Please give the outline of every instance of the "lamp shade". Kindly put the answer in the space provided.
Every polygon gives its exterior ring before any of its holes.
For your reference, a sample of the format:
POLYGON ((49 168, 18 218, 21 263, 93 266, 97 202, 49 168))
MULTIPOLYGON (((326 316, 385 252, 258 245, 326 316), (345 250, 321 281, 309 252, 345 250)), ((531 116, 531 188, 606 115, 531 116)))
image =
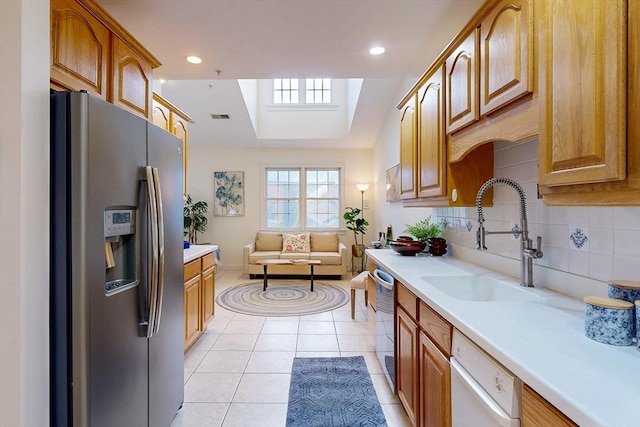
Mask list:
POLYGON ((356 186, 358 190, 362 192, 366 191, 369 187, 369 185, 367 184, 357 184, 356 186))

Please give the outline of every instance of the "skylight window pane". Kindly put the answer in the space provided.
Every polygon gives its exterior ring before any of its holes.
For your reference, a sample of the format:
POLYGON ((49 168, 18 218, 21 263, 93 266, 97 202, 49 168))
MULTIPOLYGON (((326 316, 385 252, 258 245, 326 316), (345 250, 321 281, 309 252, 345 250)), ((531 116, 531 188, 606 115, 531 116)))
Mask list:
POLYGON ((310 78, 305 80, 306 86, 306 103, 310 104, 314 104, 331 103, 331 96, 330 83, 331 79, 325 78, 310 78))

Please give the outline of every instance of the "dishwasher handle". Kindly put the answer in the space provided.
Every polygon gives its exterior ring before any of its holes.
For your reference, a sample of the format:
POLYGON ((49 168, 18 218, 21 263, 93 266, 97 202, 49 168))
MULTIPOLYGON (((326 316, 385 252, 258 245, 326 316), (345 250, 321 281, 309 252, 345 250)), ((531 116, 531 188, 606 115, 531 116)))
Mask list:
POLYGON ((389 290, 393 290, 394 280, 392 276, 388 273, 384 271, 379 269, 375 269, 373 275, 375 281, 383 287, 389 290))
MULTIPOLYGON (((496 426, 503 427, 520 427, 520 420, 517 418, 511 418, 491 397, 461 365, 452 357, 450 360, 452 383, 452 401, 456 399, 456 393, 465 393, 473 398, 478 405, 482 407, 495 423, 496 426), (465 390, 453 390, 455 380, 465 387, 465 390)), ((453 426, 456 427, 457 423, 453 423, 453 426)))

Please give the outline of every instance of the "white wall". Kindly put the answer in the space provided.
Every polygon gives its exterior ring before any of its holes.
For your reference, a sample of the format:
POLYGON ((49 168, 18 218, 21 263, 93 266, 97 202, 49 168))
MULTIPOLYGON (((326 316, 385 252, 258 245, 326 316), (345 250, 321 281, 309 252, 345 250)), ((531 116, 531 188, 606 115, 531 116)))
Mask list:
MULTIPOLYGON (((258 80, 257 87, 258 92, 257 101, 258 109, 256 134, 258 138, 271 139, 305 139, 312 135, 316 139, 341 138, 347 137, 350 123, 348 116, 348 96, 347 79, 332 79, 332 103, 328 105, 316 106, 305 106, 273 105, 273 91, 272 80, 258 80)), ((301 91, 300 96, 304 100, 305 93, 301 91)))
POLYGON ((49 286, 48 274, 49 268, 49 176, 49 0, 2 0, 0 4, 0 93, 2 100, 0 109, 0 427, 27 427, 48 425, 49 407, 49 354, 48 339, 49 335, 48 308, 49 286))
MULTIPOLYGON (((319 149, 303 150, 281 149, 213 149, 205 147, 201 144, 192 144, 189 151, 188 190, 194 201, 204 200, 209 204, 207 232, 197 238, 199 243, 207 242, 219 245, 221 250, 221 268, 242 267, 243 246, 253 241, 256 233, 261 228, 260 203, 262 191, 261 176, 262 166, 271 165, 309 166, 318 165, 341 165, 344 169, 345 184, 344 191, 346 206, 361 207, 361 194, 356 187, 356 183, 369 183, 370 187, 364 196, 371 206, 375 205, 374 194, 378 193, 374 182, 373 149, 351 150, 325 150, 319 149), (245 189, 245 215, 238 217, 221 217, 213 215, 213 171, 244 171, 245 189)), ((364 216, 372 224, 376 223, 375 209, 365 209, 364 216)), ((353 242, 353 235, 347 229, 340 239, 349 247, 353 242)), ((368 242, 376 238, 378 229, 370 226, 364 240, 368 242)))

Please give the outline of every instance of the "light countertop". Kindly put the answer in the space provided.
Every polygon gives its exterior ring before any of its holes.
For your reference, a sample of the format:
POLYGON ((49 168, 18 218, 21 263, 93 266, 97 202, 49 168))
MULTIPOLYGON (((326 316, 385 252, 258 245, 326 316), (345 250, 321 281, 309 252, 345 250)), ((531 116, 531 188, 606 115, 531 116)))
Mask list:
POLYGON ((190 247, 183 250, 184 263, 186 263, 203 256, 214 251, 218 250, 218 245, 190 245, 190 247))
POLYGON ((640 353, 635 346, 611 346, 594 341, 584 336, 584 305, 582 301, 542 288, 521 288, 531 293, 532 301, 471 301, 453 298, 429 282, 436 280, 436 276, 448 276, 484 274, 518 283, 520 279, 503 275, 451 257, 431 257, 427 256, 409 257, 401 256, 389 249, 368 250, 367 255, 380 267, 386 270, 428 304, 455 327, 475 342, 580 426, 640 427, 640 353))

